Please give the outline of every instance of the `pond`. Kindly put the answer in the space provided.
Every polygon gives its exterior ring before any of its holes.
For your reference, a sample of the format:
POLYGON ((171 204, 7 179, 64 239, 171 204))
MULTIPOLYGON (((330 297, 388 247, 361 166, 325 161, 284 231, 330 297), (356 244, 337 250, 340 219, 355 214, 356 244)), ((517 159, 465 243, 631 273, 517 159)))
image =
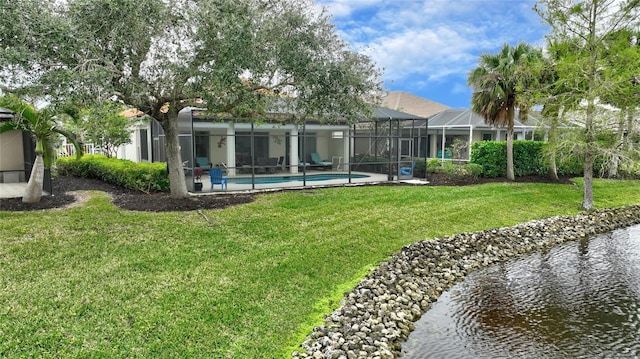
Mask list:
POLYGON ((640 357, 640 225, 560 245, 546 252, 533 254, 475 272, 443 294, 433 306, 416 324, 416 328, 403 345, 403 358, 634 358, 640 357))

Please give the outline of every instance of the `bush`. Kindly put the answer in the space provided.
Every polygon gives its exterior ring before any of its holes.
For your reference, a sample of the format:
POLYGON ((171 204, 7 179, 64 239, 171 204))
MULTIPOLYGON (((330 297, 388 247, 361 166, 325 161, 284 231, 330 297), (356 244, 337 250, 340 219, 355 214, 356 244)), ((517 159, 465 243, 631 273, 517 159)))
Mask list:
POLYGON ((482 174, 483 170, 482 166, 477 164, 456 164, 452 162, 448 161, 442 164, 440 170, 448 179, 453 181, 467 178, 471 178, 476 179, 482 174))
MULTIPOLYGON (((514 173, 517 177, 541 175, 547 175, 549 171, 549 165, 545 155, 545 152, 548 145, 546 142, 517 140, 513 143, 514 157, 514 173)), ((497 177, 506 176, 506 142, 485 141, 473 143, 470 163, 482 165, 484 169, 483 176, 488 177, 497 177)), ((563 176, 581 175, 583 166, 582 162, 578 159, 572 156, 571 157, 563 158, 558 157, 557 164, 557 169, 558 175, 563 176)))
POLYGON ((436 158, 432 158, 434 159, 429 159, 426 164, 426 169, 427 173, 435 173, 440 171, 442 167, 441 164, 441 160, 436 158))
POLYGON ((481 165, 473 163, 469 163, 465 165, 465 170, 467 171, 468 175, 474 178, 478 178, 479 177, 483 174, 484 170, 484 169, 481 165))
MULTIPOLYGON (((514 142, 513 148, 514 150, 514 172, 515 176, 546 175, 549 168, 544 159, 544 150, 546 146, 546 143, 541 141, 527 141, 519 140, 514 142)), ((505 164, 506 162, 506 155, 505 157, 505 164)))
POLYGON ((426 159, 424 158, 419 157, 414 159, 416 164, 415 167, 414 172, 414 176, 420 178, 425 178, 427 170, 427 166, 426 159))
POLYGON ((122 187, 145 192, 169 191, 169 181, 166 172, 166 165, 163 163, 138 163, 126 160, 111 158, 101 155, 84 155, 82 158, 68 157, 59 158, 56 163, 58 173, 61 175, 68 175, 85 178, 93 178, 122 187))
POLYGON ((506 176, 506 142, 483 141, 481 142, 474 142, 472 145, 470 163, 481 165, 484 169, 483 174, 486 177, 497 177, 506 176))

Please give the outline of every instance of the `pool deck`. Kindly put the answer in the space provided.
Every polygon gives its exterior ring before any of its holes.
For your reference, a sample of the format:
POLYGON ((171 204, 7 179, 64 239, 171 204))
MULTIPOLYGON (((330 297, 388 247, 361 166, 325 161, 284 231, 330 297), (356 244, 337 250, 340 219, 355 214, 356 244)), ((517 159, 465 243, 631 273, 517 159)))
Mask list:
MULTIPOLYGON (((271 190, 290 189, 313 188, 328 187, 344 185, 354 185, 359 184, 387 182, 387 174, 378 174, 358 172, 352 172, 351 175, 365 175, 368 177, 360 178, 340 178, 318 181, 308 181, 304 182, 299 180, 286 181, 274 183, 268 183, 242 184, 229 182, 225 192, 262 192, 271 190)), ((223 192, 220 185, 216 184, 212 190, 208 176, 204 174, 201 179, 203 186, 203 190, 199 192, 194 192, 193 195, 199 195, 223 192)), ((260 179, 272 177, 301 176, 303 173, 294 174, 278 173, 267 175, 255 175, 256 182, 260 182, 260 179)), ((319 175, 333 175, 337 174, 348 175, 348 172, 330 172, 315 171, 306 173, 308 176, 319 175)), ((251 175, 243 175, 232 178, 251 178, 251 175)))

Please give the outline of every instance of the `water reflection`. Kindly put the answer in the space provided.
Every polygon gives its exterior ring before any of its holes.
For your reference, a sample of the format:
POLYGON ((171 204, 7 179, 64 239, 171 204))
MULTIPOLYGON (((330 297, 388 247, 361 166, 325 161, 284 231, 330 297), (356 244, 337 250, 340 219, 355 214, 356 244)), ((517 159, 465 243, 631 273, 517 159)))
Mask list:
POLYGON ((441 296, 431 309, 416 324, 416 329, 403 346, 403 358, 636 358, 640 356, 640 225, 608 234, 558 246, 544 253, 540 253, 475 272, 441 296))

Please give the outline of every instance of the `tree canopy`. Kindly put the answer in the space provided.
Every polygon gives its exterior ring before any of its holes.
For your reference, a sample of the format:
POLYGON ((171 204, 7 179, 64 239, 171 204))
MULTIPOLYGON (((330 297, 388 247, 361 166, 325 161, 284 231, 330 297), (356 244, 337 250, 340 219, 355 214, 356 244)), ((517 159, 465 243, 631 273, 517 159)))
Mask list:
MULTIPOLYGON (((578 137, 571 138, 572 148, 582 157, 584 164, 584 180, 583 209, 588 210, 593 207, 593 187, 592 182, 594 161, 601 152, 599 148, 603 134, 612 127, 606 117, 608 113, 602 105, 609 99, 616 98, 617 106, 628 104, 638 106, 624 89, 633 89, 632 73, 638 73, 638 63, 632 64, 630 68, 613 59, 621 53, 613 40, 619 32, 637 28, 640 24, 640 0, 541 0, 536 3, 535 10, 551 28, 551 32, 547 37, 550 50, 555 55, 552 62, 554 77, 553 83, 546 88, 552 89, 546 102, 553 101, 556 107, 565 107, 573 109, 572 122, 579 123, 583 130, 578 137)), ((625 55, 624 60, 631 58, 625 55)))
POLYGON ((0 27, 0 63, 2 67, 0 83, 15 92, 37 94, 59 101, 71 99, 86 103, 98 100, 112 100, 138 108, 161 122, 166 136, 165 147, 170 169, 171 191, 175 196, 186 196, 186 191, 178 147, 176 118, 178 111, 197 100, 213 114, 222 113, 249 121, 259 121, 277 106, 294 123, 310 117, 328 121, 338 118, 354 120, 367 116, 380 91, 379 71, 369 58, 354 51, 339 38, 326 13, 309 0, 204 0, 200 1, 128 0, 115 1, 105 0, 2 0, 2 18, 17 21, 3 21, 0 27))
POLYGON ((474 89, 471 100, 472 110, 482 116, 487 124, 507 128, 507 177, 511 180, 515 179, 513 164, 513 138, 515 110, 518 109, 520 118, 526 118, 529 108, 528 103, 520 100, 519 95, 522 91, 521 87, 527 85, 523 77, 523 68, 540 57, 540 51, 525 43, 521 43, 516 46, 505 44, 497 54, 484 54, 480 56, 478 67, 469 72, 467 83, 474 89))

